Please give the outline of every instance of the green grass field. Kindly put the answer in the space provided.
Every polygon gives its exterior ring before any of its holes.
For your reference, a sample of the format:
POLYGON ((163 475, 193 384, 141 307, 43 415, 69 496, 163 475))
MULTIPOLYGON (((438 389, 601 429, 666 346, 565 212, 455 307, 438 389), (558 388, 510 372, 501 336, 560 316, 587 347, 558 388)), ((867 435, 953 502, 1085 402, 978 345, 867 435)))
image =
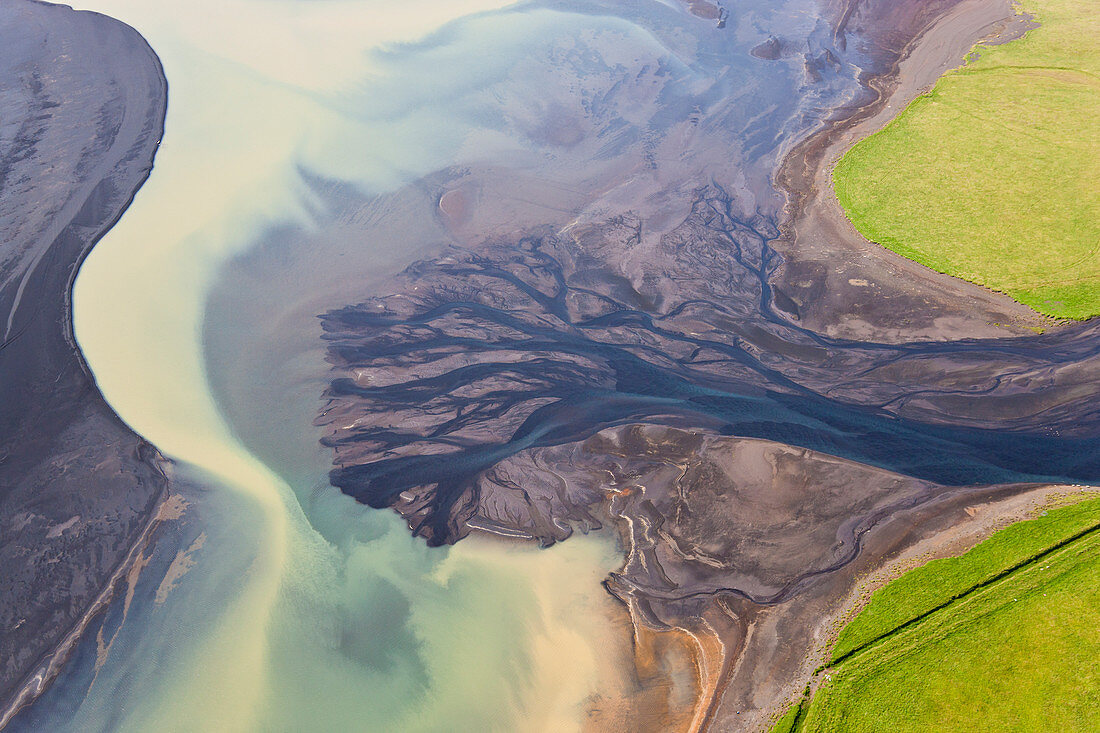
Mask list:
POLYGON ((1100 498, 1050 510, 1045 516, 1007 527, 961 557, 930 562, 877 590, 866 607, 842 631, 819 688, 799 712, 789 711, 776 728, 805 732, 844 731, 1100 731, 1100 498))
POLYGON ((801 705, 792 705, 780 718, 771 729, 769 733, 793 733, 797 730, 797 726, 803 712, 801 705))
POLYGON ((833 174, 838 198, 857 229, 869 239, 933 269, 1001 291, 1044 314, 1061 318, 1085 319, 1100 313, 1100 114, 1100 3, 1095 0, 1025 0, 1021 5, 1042 23, 1024 38, 1001 46, 982 48, 966 66, 941 78, 931 92, 917 99, 883 130, 854 146, 839 162, 833 174))

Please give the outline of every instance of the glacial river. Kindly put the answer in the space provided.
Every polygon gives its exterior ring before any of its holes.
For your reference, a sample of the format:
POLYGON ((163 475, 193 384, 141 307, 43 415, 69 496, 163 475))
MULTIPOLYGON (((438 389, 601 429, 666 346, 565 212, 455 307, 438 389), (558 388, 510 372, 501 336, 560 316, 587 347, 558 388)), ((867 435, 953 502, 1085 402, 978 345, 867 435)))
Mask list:
POLYGON ((769 178, 781 154, 827 110, 855 94, 855 74, 810 0, 736 3, 725 22, 693 16, 679 2, 554 2, 509 4, 500 0, 324 0, 80 0, 75 6, 111 15, 139 30, 162 60, 169 87, 168 121, 153 173, 119 224, 96 246, 77 279, 73 307, 78 340, 107 400, 129 425, 170 457, 187 503, 173 582, 142 586, 116 637, 83 654, 24 722, 80 730, 566 730, 579 728, 590 705, 629 695, 630 625, 600 583, 623 559, 607 533, 572 538, 547 549, 480 536, 447 548, 428 548, 393 512, 368 509, 328 484, 332 455, 314 421, 331 378, 318 315, 366 299, 412 261, 437 255, 451 236, 436 221, 438 181, 474 175, 477 201, 500 202, 479 220, 487 235, 534 223, 566 228, 626 201, 675 211, 684 201, 660 192, 705 176, 773 219, 782 203, 769 178), (823 61, 810 84, 802 51, 763 61, 747 51, 779 34, 823 61))
MULTIPOLYGON (((257 321, 269 331, 247 334, 209 322, 208 301, 225 266, 287 230, 315 231, 324 225, 324 205, 306 179, 335 181, 364 197, 390 192, 446 166, 507 156, 519 146, 500 129, 494 88, 513 95, 505 103, 537 116, 537 93, 516 76, 533 48, 583 35, 605 35, 605 53, 669 60, 674 55, 646 30, 596 4, 551 10, 493 0, 412 1, 192 0, 184 2, 91 0, 74 5, 118 18, 142 32, 161 59, 169 85, 168 121, 153 173, 120 223, 99 243, 83 267, 74 292, 75 326, 80 344, 108 401, 127 423, 178 464, 174 475, 195 484, 188 511, 199 518, 186 574, 152 604, 139 598, 88 689, 88 668, 65 674, 25 722, 84 730, 395 730, 568 729, 578 725, 593 694, 623 694, 613 660, 631 644, 621 610, 599 583, 622 559, 608 536, 579 538, 547 550, 474 538, 449 549, 429 549, 390 512, 368 511, 326 484, 329 456, 311 425, 328 373, 317 334, 278 333, 279 305, 257 321), (218 400, 211 382, 232 385, 235 377, 210 373, 233 358, 208 351, 212 341, 224 349, 262 350, 292 366, 259 376, 290 388, 274 398, 267 392, 218 400)), ((326 249, 289 255, 300 272, 281 270, 268 285, 268 296, 278 305, 288 280, 334 278, 328 259, 347 255, 344 273, 364 281, 409 264, 418 250, 407 242, 329 242, 326 249)), ((633 14, 683 16, 683 10, 654 3, 633 14)), ((748 47, 767 36, 749 27, 738 46, 748 47)), ((788 23, 788 31, 805 34, 813 30, 813 19, 788 23)), ((535 58, 527 72, 535 81, 548 72, 535 58)), ((781 65, 772 70, 790 88, 793 72, 781 65)), ((249 297, 241 307, 268 307, 249 297)))
MULTIPOLYGON (((605 540, 570 543, 548 552, 476 542, 431 552, 390 513, 367 511, 332 490, 312 518, 300 503, 327 471, 324 456, 292 476, 268 465, 239 439, 211 392, 202 337, 208 293, 224 262, 254 245, 271 226, 311 223, 311 201, 301 182, 300 168, 382 192, 457 159, 473 125, 454 126, 449 118, 462 98, 431 103, 438 90, 470 84, 468 77, 498 73, 522 52, 522 38, 510 37, 498 0, 431 2, 98 1, 75 4, 119 19, 137 28, 160 55, 170 87, 169 114, 154 173, 121 223, 98 246, 83 268, 74 295, 79 342, 109 403, 133 428, 198 477, 204 541, 178 587, 120 638, 72 720, 66 721, 60 681, 55 722, 75 729, 172 730, 443 730, 460 720, 468 730, 515 726, 521 719, 546 730, 572 726, 591 692, 615 684, 597 675, 607 644, 606 618, 617 610, 599 583, 617 561, 612 544, 605 540), (395 43, 445 47, 449 61, 432 69, 439 89, 423 90, 371 55, 395 43), (427 40, 457 18, 485 13, 486 36, 427 40), (358 119, 378 87, 388 108, 409 107, 374 119, 358 119), (491 69, 478 48, 495 37, 504 48, 491 69)), ((321 452, 306 417, 297 442, 321 452)), ((39 713, 51 721, 49 697, 39 713)))

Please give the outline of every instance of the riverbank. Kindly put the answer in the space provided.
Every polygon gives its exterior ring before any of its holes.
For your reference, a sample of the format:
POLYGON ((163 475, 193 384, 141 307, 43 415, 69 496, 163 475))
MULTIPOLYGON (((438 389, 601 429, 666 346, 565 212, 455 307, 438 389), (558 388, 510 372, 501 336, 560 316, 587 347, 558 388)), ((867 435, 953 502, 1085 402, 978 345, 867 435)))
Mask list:
MULTIPOLYGON (((647 235, 647 216, 610 209, 562 228, 507 229, 497 240, 475 240, 409 267, 377 291, 321 315, 333 376, 317 419, 334 454, 333 484, 368 507, 397 509, 412 531, 434 544, 460 543, 473 531, 567 543, 572 533, 614 522, 621 533, 626 562, 605 584, 630 610, 638 636, 669 631, 691 641, 700 697, 688 728, 723 730, 761 726, 810 672, 805 665, 820 623, 848 593, 855 578, 916 542, 950 530, 976 506, 1031 492, 1038 484, 987 484, 1075 476, 1084 465, 1053 472, 1054 459, 1084 453, 1062 445, 1036 451, 1054 410, 1083 410, 1084 401, 1070 394, 1070 364, 1087 357, 1087 333, 1063 334, 1074 355, 1050 338, 1007 342, 941 343, 965 335, 1005 336, 1029 331, 990 325, 955 296, 936 295, 918 278, 891 282, 905 298, 883 304, 867 288, 865 308, 884 307, 885 339, 941 341, 894 349, 881 343, 840 341, 806 329, 816 306, 803 308, 802 324, 792 324, 776 310, 800 311, 791 294, 774 288, 773 222, 758 214, 739 214, 737 188, 695 188, 687 215, 668 230, 647 235), (1050 401, 1027 377, 1007 390, 1005 358, 1020 359, 1021 373, 1036 373, 1036 357, 1065 372, 1067 391, 1050 401), (1035 473, 1003 473, 989 461, 1012 463, 1033 454, 1035 473), (957 453, 967 441, 981 442, 964 458, 957 453), (610 521, 590 510, 605 500, 610 521), (932 310, 925 333, 912 324, 932 310), (1000 431, 1011 422, 1024 436, 1000 431)), ((908 20, 883 2, 867 12, 841 12, 832 43, 896 49, 875 54, 868 68, 882 75, 916 58, 931 80, 936 58, 948 65, 982 35, 1001 5, 968 3, 964 39, 956 25, 920 36, 933 48, 926 54, 898 38, 898 27, 918 36, 938 15, 913 2, 908 20)), ((464 216, 463 198, 444 188, 437 198, 448 221, 464 216)), ((850 284, 832 290, 863 293, 867 270, 857 252, 850 284)), ((819 317, 840 318, 851 299, 822 306, 819 317)), ((819 265, 827 272, 836 248, 824 240, 819 265)))
POLYGON ((1025 335, 1050 325, 1049 321, 1007 297, 933 271, 865 239, 852 227, 833 191, 832 170, 842 155, 859 141, 881 129, 913 99, 931 87, 943 73, 960 65, 968 51, 978 42, 1002 43, 1020 36, 1031 25, 1028 18, 1016 15, 1011 0, 964 0, 950 8, 895 52, 895 60, 884 63, 885 69, 864 79, 873 95, 867 103, 841 112, 831 122, 789 151, 775 178, 788 197, 782 236, 774 244, 786 260, 773 282, 793 303, 801 324, 809 328, 836 337, 897 343, 916 340, 953 340, 963 338, 990 338, 1025 335))
MULTIPOLYGON (((913 511, 900 513, 868 533, 863 540, 860 560, 834 578, 820 591, 799 599, 804 605, 786 604, 765 610, 757 621, 756 633, 766 633, 773 648, 784 649, 792 645, 799 647, 787 662, 798 670, 775 695, 776 707, 755 713, 741 730, 767 730, 792 706, 803 700, 807 686, 813 690, 825 677, 819 673, 827 665, 837 637, 846 623, 867 604, 873 593, 908 570, 936 559, 959 556, 1009 525, 1036 516, 1049 507, 1059 505, 1066 496, 1090 490, 1084 486, 1043 485, 1039 486, 992 487, 979 490, 962 490, 913 511)), ((768 675, 769 683, 776 678, 774 672, 768 675)))
POLYGON ((169 488, 164 459, 154 446, 132 431, 106 403, 75 341, 71 304, 76 272, 99 239, 118 222, 149 175, 162 134, 166 104, 166 82, 156 55, 136 31, 110 18, 62 6, 14 0, 0 8, 0 87, 6 116, 0 131, 0 179, 4 183, 0 214, 4 258, 0 270, 0 433, 4 443, 0 462, 0 563, 6 570, 0 585, 0 723, 45 689, 93 614, 102 607, 120 575, 124 574, 169 488))
POLYGON ((929 548, 863 580, 841 619, 840 641, 816 670, 808 688, 814 699, 804 699, 783 717, 790 725, 775 730, 854 730, 887 727, 956 730, 979 718, 991 729, 1015 730, 1061 719, 1056 728, 1074 727, 1094 713, 1086 701, 1088 683, 1077 677, 1093 653, 1088 648, 1095 615, 1084 596, 1095 588, 1092 569, 1097 551, 1096 492, 1083 486, 1052 487, 1029 506, 1001 517, 994 531, 957 537, 959 547, 929 548), (882 706, 881 698, 897 699, 897 705, 882 706))
MULTIPOLYGON (((1046 324, 1036 314, 1004 297, 936 273, 892 253, 861 237, 845 216, 833 191, 831 173, 837 161, 853 144, 883 127, 912 99, 931 86, 945 71, 960 64, 976 42, 1004 42, 1022 34, 1029 25, 1006 0, 967 0, 944 8, 892 51, 883 51, 880 70, 863 78, 870 93, 862 105, 843 110, 785 156, 775 178, 788 197, 781 237, 773 243, 786 260, 772 281, 778 293, 776 303, 805 327, 834 337, 900 343, 916 340, 947 340, 1025 335, 1046 324)), ((949 495, 920 507, 920 522, 904 513, 883 520, 864 538, 859 560, 795 602, 737 609, 742 618, 742 640, 725 644, 734 656, 713 704, 711 730, 733 725, 738 730, 766 729, 791 697, 797 696, 822 658, 823 643, 854 602, 847 591, 864 576, 885 572, 915 553, 956 553, 960 544, 975 543, 995 528, 1031 509, 1051 488, 1004 487, 1001 493, 973 489, 969 496, 949 495), (765 683, 758 671, 769 669, 765 683)), ((837 8, 836 34, 859 21, 859 3, 851 2, 837 8)), ((895 29, 885 23, 876 28, 882 39, 895 29)), ((874 8, 863 21, 874 23, 874 8)), ((897 23, 897 17, 877 18, 897 23)))
MULTIPOLYGON (((793 325, 772 307, 774 217, 781 197, 768 185, 780 142, 852 90, 840 46, 875 40, 852 3, 831 35, 796 1, 776 28, 779 59, 749 53, 768 33, 750 39, 661 4, 616 22, 543 13, 478 16, 383 60, 371 54, 426 34, 424 14, 393 10, 416 28, 404 39, 365 37, 386 6, 366 6, 355 24, 342 6, 238 7, 218 18, 228 45, 212 54, 208 20, 181 34, 177 10, 136 2, 111 8, 153 39, 173 82, 172 140, 140 202, 89 262, 78 289, 81 343, 119 414, 171 455, 214 472, 211 496, 249 498, 255 511, 212 510, 173 600, 144 618, 135 606, 73 727, 96 729, 88 720, 117 720, 136 728, 362 728, 512 728, 538 720, 557 730, 591 725, 621 726, 738 728, 780 703, 812 643, 814 626, 859 573, 904 545, 916 530, 935 534, 977 504, 1032 489, 1021 485, 962 489, 932 483, 1042 480, 1091 472, 1072 430, 1092 426, 1081 339, 927 345, 895 350, 873 343, 840 343, 793 325), (514 173, 514 156, 455 171, 490 150, 485 133, 543 151, 545 166, 514 173), (626 566, 607 540, 568 535, 610 524, 586 510, 607 498, 622 521, 626 566), (292 70, 282 66, 281 32, 299 38, 301 12, 319 29, 292 70), (325 388, 330 402, 318 418, 337 455, 345 497, 324 479, 331 455, 311 425, 325 388), (562 544, 546 551, 465 534, 485 529, 562 544), (412 530, 453 549, 426 548, 395 515, 356 505, 351 499, 403 508, 412 530), (581 33, 598 64, 563 65, 559 42, 573 48, 581 33), (440 59, 453 60, 456 103, 440 106, 440 59), (384 149, 384 165, 399 168, 415 195, 386 194, 397 182, 373 169, 384 149), (606 586, 646 625, 635 635, 598 583, 610 572, 606 586), (1020 430, 1064 429, 1069 437, 1003 434, 1006 401, 1020 430), (344 29, 355 35, 337 64, 320 63, 344 29), (471 144, 423 153, 443 128, 471 144), (578 88, 601 90, 599 110, 575 109, 578 88), (489 81, 459 60, 503 59, 489 81), (530 117, 567 121, 576 132, 562 138, 530 117), (809 80, 794 49, 808 47, 818 66, 809 80), (547 198, 526 179, 551 180, 559 192, 547 198), (632 58, 634 86, 621 84, 621 60, 632 58), (428 124, 409 128, 408 108, 427 113, 428 124), (393 266, 397 282, 366 281, 393 266)), ((895 28, 895 7, 920 10, 904 27, 915 33, 942 2, 874 5, 895 28)))
POLYGON ((1100 175, 1100 86, 1100 24, 1089 9, 1065 0, 1030 0, 1018 11, 1036 19, 1026 37, 1006 45, 977 47, 966 65, 943 76, 930 91, 913 101, 888 126, 848 150, 833 171, 837 193, 849 219, 864 236, 933 270, 1001 292, 1051 318, 1085 320, 1100 312, 1100 198, 1093 183, 1100 175))
MULTIPOLYGON (((999 44, 1018 38, 1035 24, 1027 16, 1015 15, 1010 3, 963 2, 951 10, 908 46, 890 72, 868 79, 877 96, 866 106, 834 122, 796 147, 786 158, 777 178, 788 191, 788 219, 777 248, 790 258, 776 278, 780 288, 791 294, 803 324, 835 336, 897 342, 1020 335, 1056 324, 998 293, 936 272, 893 253, 859 235, 846 216, 833 190, 832 171, 838 160, 856 143, 885 126, 914 99, 928 90, 942 73, 960 64, 974 43, 999 44), (796 293, 813 290, 815 297, 802 299, 796 293)), ((1034 515, 1066 494, 1084 491, 1086 486, 1035 486, 1007 499, 991 500, 937 517, 935 524, 906 539, 907 549, 879 554, 876 562, 868 562, 865 575, 854 579, 851 594, 824 609, 815 623, 813 649, 788 693, 793 700, 802 699, 806 683, 815 688, 825 677, 814 673, 823 667, 841 626, 866 603, 872 592, 906 570, 934 558, 955 556, 978 544, 998 529, 1034 515)), ((779 717, 779 709, 768 720, 758 719, 754 727, 764 730, 779 717)), ((870 559, 877 556, 871 544, 863 551, 870 559)), ((783 719, 790 724, 794 710, 783 719)))
MULTIPOLYGON (((123 612, 123 621, 139 578, 149 560, 153 545, 158 539, 159 530, 164 523, 179 519, 186 508, 186 501, 173 493, 160 498, 148 520, 124 557, 99 593, 65 635, 14 692, 0 710, 0 731, 48 689, 70 661, 80 644, 86 642, 90 627, 118 598, 123 589, 127 595, 123 612)), ((100 652, 104 657, 109 649, 108 644, 100 652)))

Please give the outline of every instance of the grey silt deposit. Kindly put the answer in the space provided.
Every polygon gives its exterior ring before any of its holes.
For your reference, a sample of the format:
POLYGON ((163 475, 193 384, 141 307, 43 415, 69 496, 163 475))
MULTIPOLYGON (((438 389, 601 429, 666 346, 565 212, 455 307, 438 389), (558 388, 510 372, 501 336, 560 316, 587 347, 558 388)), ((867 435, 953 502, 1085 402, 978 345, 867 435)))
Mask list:
POLYGON ((116 222, 148 175, 161 136, 166 102, 166 85, 156 56, 136 31, 104 16, 41 3, 13 0, 0 5, 0 340, 0 563, 0 701, 5 708, 19 689, 38 690, 49 658, 87 612, 126 557, 168 488, 162 460, 155 448, 128 429, 102 398, 74 340, 70 291, 79 266, 99 238, 116 222))
MULTIPOLYGON (((451 242, 383 283, 366 299, 320 315, 334 373, 317 420, 334 455, 333 484, 369 506, 395 508, 429 544, 451 543, 476 530, 550 544, 612 523, 622 538, 627 559, 606 587, 630 607, 635 622, 659 628, 712 629, 724 640, 723 693, 711 700, 706 719, 726 721, 739 710, 764 711, 786 693, 819 618, 842 597, 858 574, 950 524, 969 506, 1024 495, 1040 483, 1100 481, 1100 413, 1097 382, 1100 348, 1096 323, 1066 327, 1042 336, 1022 336, 1020 309, 955 282, 892 279, 905 268, 845 250, 844 231, 793 231, 800 224, 823 158, 813 148, 884 106, 891 79, 921 33, 957 3, 852 3, 835 7, 830 43, 817 46, 772 34, 750 50, 763 64, 801 61, 811 86, 842 75, 858 59, 861 88, 822 122, 818 138, 782 168, 791 206, 782 210, 750 171, 775 159, 759 126, 751 126, 724 158, 747 169, 739 182, 717 162, 695 170, 683 162, 702 148, 721 161, 722 135, 706 135, 735 114, 719 104, 693 118, 699 132, 665 178, 579 211, 575 218, 506 229, 478 210, 500 195, 490 180, 510 174, 477 169, 449 172, 424 183, 440 200, 437 216, 451 242), (830 245, 844 281, 828 272, 830 245)), ((990 7, 961 18, 966 46, 992 29, 1002 33, 1006 8, 990 7)), ((791 123, 774 113, 774 146, 791 123)), ((668 142, 651 129, 654 149, 668 142)))

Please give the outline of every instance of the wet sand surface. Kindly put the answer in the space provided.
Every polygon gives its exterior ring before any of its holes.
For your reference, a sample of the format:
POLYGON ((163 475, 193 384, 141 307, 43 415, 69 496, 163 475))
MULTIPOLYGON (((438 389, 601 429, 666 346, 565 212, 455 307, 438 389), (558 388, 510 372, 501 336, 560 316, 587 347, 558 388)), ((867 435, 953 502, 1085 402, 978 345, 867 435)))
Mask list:
MULTIPOLYGON (((855 236, 831 197, 827 171, 845 147, 880 125, 983 36, 1010 37, 1021 28, 1004 0, 724 3, 632 4, 553 0, 545 11, 507 16, 505 38, 527 38, 513 68, 488 72, 432 96, 443 67, 415 43, 382 53, 405 86, 370 98, 357 114, 408 127, 405 110, 456 103, 445 122, 469 134, 453 164, 393 188, 298 166, 297 185, 310 217, 268 225, 251 250, 221 266, 202 323, 205 377, 236 438, 286 481, 292 509, 250 531, 305 526, 289 546, 235 543, 215 503, 151 551, 133 544, 166 488, 156 452, 113 418, 78 359, 65 302, 76 262, 119 214, 148 171, 163 115, 164 90, 153 55, 135 34, 98 16, 27 4, 28 14, 53 14, 46 40, 91 19, 104 29, 72 31, 98 60, 69 75, 87 134, 48 146, 50 124, 2 159, 8 170, 68 161, 70 177, 23 171, 27 181, 59 180, 60 234, 43 225, 24 248, 4 251, 0 298, 17 327, 0 354, 0 377, 29 364, 75 391, 45 386, 2 393, 20 446, 0 463, 3 515, 23 522, 2 546, 35 576, 25 590, 53 582, 75 620, 130 551, 138 554, 96 639, 84 638, 81 663, 50 704, 27 711, 23 730, 67 719, 69 702, 88 698, 102 727, 167 718, 212 695, 201 680, 128 718, 114 708, 114 691, 142 695, 131 670, 90 689, 113 643, 113 664, 149 658, 149 628, 185 648, 202 634, 174 635, 192 606, 172 600, 199 577, 224 601, 252 559, 213 558, 234 580, 202 563, 213 547, 246 548, 297 564, 299 573, 272 575, 292 613, 266 599, 236 632, 215 637, 217 671, 197 656, 204 678, 244 668, 249 694, 211 706, 245 728, 282 713, 317 721, 317 701, 335 711, 343 683, 381 686, 413 666, 408 705, 447 708, 420 681, 428 666, 409 609, 469 598, 426 591, 424 579, 479 571, 489 579, 484 618, 522 593, 530 556, 505 552, 521 543, 584 549, 578 531, 616 537, 624 560, 604 581, 616 610, 550 597, 567 585, 549 559, 530 605, 565 630, 598 617, 608 636, 533 636, 552 673, 539 679, 567 688, 591 638, 603 639, 595 676, 609 682, 586 699, 582 728, 757 730, 807 682, 837 619, 858 601, 858 582, 883 568, 966 546, 1055 491, 1049 484, 1100 480, 1097 324, 1082 324, 1035 337, 1025 328, 1040 322, 1009 301, 911 264, 855 236), (454 556, 390 541, 382 523, 319 478, 332 461, 331 484, 365 505, 396 512, 431 546, 461 542, 454 556), (44 576, 26 554, 60 540, 95 566, 44 576), (99 483, 101 492, 74 491, 74 476, 99 483), (582 620, 547 614, 560 607, 587 614, 582 620), (41 273, 44 285, 21 286, 23 273, 41 273), (316 699, 279 706, 293 694, 316 699)), ((486 632, 486 620, 437 614, 491 651, 505 632, 526 645, 533 631, 508 617, 486 632)), ((35 124, 68 112, 22 81, 11 87, 35 124)), ((478 29, 485 16, 437 35, 440 45, 472 33, 487 49, 501 40, 478 29)), ((466 648, 433 638, 432 654, 449 663, 466 648)), ((520 707, 521 714, 562 723, 573 713, 520 707)), ((569 557, 586 573, 599 566, 591 547, 569 557)), ((1 205, 27 206, 31 193, 5 190, 1 205)), ((26 665, 29 670, 72 624, 69 620, 26 665)), ((546 688, 530 699, 553 706, 561 690, 546 688)), ((321 100, 353 110, 355 93, 321 100)), ((479 716, 511 701, 483 700, 479 716)), ((15 208, 6 222, 34 221, 15 208)))
POLYGON ((69 295, 79 265, 95 243, 121 215, 149 172, 162 130, 166 90, 155 55, 137 33, 112 19, 59 6, 15 0, 0 5, 0 234, 0 564, 0 715, 6 720, 12 702, 26 702, 50 680, 87 612, 111 583, 168 490, 162 459, 154 448, 127 428, 102 399, 74 341, 69 295))
POLYGON ((975 42, 1002 43, 1020 36, 1032 23, 1029 17, 1015 14, 1010 1, 967 0, 925 3, 925 12, 914 16, 894 15, 902 5, 848 2, 840 13, 845 25, 866 24, 875 38, 882 38, 880 68, 863 76, 868 91, 862 103, 837 112, 825 128, 804 140, 785 158, 776 179, 789 196, 782 235, 773 245, 786 259, 774 278, 774 286, 788 296, 790 309, 807 328, 833 336, 891 342, 999 337, 1027 334, 1027 329, 1048 325, 1047 320, 1027 307, 975 285, 936 272, 865 240, 848 221, 834 193, 830 175, 838 159, 857 141, 878 130, 948 70, 959 66, 975 42), (932 26, 913 38, 923 22, 932 26))
MULTIPOLYGON (((878 127, 982 38, 1001 42, 1027 28, 1006 2, 851 3, 835 8, 836 47, 863 44, 865 91, 786 157, 776 177, 789 193, 785 212, 746 207, 742 193, 714 183, 663 195, 685 213, 652 212, 653 190, 568 223, 486 235, 471 192, 489 187, 475 172, 439 192, 439 219, 459 242, 401 272, 374 297, 321 315, 334 377, 318 420, 335 455, 332 483, 372 508, 394 507, 429 544, 454 543, 473 531, 551 543, 610 524, 621 534, 627 561, 606 583, 640 629, 679 630, 694 639, 699 698, 689 728, 759 729, 808 679, 813 651, 857 578, 921 543, 947 542, 978 506, 1013 507, 1049 492, 1050 483, 1100 480, 1098 389, 1100 342, 1097 323, 1068 326, 1041 337, 1020 335, 1042 320, 1009 300, 926 270, 860 239, 844 218, 828 186, 830 168, 845 147, 878 127)), ((795 45, 776 37, 753 49, 761 59, 780 58, 795 45)), ((810 78, 841 63, 831 50, 805 59, 810 78)))

